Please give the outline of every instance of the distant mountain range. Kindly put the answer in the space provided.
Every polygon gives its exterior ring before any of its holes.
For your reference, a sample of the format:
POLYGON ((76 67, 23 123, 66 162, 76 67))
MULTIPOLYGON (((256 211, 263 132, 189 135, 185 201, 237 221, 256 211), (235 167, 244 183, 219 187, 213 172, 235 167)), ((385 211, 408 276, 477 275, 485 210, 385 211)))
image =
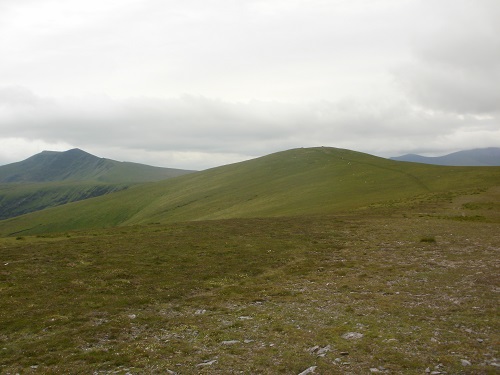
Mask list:
POLYGON ((76 148, 64 152, 44 151, 25 160, 0 167, 0 183, 50 182, 59 181, 91 181, 107 183, 131 183, 157 181, 186 174, 194 171, 169 168, 164 168, 129 162, 121 162, 104 158, 100 158, 76 148))
POLYGON ((64 152, 44 151, 25 160, 0 167, 0 220, 21 215, 51 207, 95 197, 128 188, 135 184, 158 181, 187 174, 194 171, 169 168, 164 168, 129 162, 120 162, 95 156, 79 149, 73 149, 64 152))
POLYGON ((489 148, 484 148, 461 151, 442 156, 434 157, 428 157, 415 154, 407 154, 402 156, 389 158, 392 160, 429 164, 449 166, 500 166, 500 148, 494 147, 489 148))

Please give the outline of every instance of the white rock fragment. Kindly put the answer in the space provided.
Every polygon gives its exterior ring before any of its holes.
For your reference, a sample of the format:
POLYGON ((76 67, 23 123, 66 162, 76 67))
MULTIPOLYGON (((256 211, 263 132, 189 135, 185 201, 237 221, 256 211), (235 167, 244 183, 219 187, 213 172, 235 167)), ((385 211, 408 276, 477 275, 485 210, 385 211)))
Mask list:
POLYGON ((331 351, 331 347, 332 346, 328 345, 322 348, 320 346, 316 345, 308 349, 308 352, 312 354, 316 354, 319 357, 325 357, 328 352, 331 351))
POLYGON ((299 375, 305 375, 315 373, 315 371, 317 367, 318 366, 312 366, 310 367, 298 374, 299 375))
POLYGON ((316 352, 320 347, 317 345, 314 346, 308 349, 308 351, 312 354, 316 352))
POLYGON ((461 359, 461 362, 462 366, 471 366, 472 364, 471 362, 465 359, 461 359))
POLYGON ((331 346, 329 345, 328 345, 324 347, 319 349, 316 354, 317 354, 318 357, 325 357, 327 353, 331 350, 331 346))
POLYGON ((200 309, 195 311, 195 315, 202 315, 206 313, 206 310, 204 309, 200 309))
POLYGON ((351 340, 352 339, 359 339, 363 337, 364 335, 362 333, 356 332, 347 332, 341 336, 342 338, 351 340))
POLYGON ((237 344, 241 341, 237 340, 225 340, 227 341, 222 341, 221 345, 232 345, 237 344))
POLYGON ((215 359, 213 360, 208 360, 198 364, 195 366, 200 367, 209 366, 214 364, 218 361, 215 359))
POLYGON ((131 319, 134 319, 138 316, 135 314, 130 314, 127 316, 131 319))

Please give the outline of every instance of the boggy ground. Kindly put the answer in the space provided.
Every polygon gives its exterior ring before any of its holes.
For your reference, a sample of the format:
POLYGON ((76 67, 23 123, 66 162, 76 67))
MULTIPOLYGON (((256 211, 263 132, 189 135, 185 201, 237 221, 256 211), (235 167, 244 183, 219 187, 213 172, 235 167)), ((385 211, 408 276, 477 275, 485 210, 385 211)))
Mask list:
POLYGON ((436 196, 376 206, 336 216, 228 220, 117 228, 98 231, 65 233, 56 236, 7 238, 0 241, 0 372, 7 374, 57 374, 76 373, 99 374, 241 374, 298 374, 302 372, 321 374, 497 374, 500 370, 499 352, 500 330, 498 304, 500 247, 498 189, 472 195, 436 196))

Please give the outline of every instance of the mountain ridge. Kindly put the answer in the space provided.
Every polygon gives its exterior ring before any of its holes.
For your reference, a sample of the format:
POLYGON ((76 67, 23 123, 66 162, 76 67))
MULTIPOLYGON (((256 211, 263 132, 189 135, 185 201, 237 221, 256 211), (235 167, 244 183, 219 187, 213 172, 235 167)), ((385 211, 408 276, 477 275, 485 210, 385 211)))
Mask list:
POLYGON ((156 181, 194 172, 194 171, 171 168, 156 167, 143 164, 128 162, 121 162, 104 158, 100 158, 78 148, 74 148, 63 152, 53 151, 43 151, 22 161, 0 166, 0 183, 52 182, 57 181, 94 181, 106 183, 132 183, 156 181))
POLYGON ((464 150, 440 156, 432 157, 428 157, 416 154, 406 154, 401 156, 389 158, 392 160, 428 164, 450 166, 500 166, 500 147, 490 147, 488 148, 480 148, 468 150, 464 150))

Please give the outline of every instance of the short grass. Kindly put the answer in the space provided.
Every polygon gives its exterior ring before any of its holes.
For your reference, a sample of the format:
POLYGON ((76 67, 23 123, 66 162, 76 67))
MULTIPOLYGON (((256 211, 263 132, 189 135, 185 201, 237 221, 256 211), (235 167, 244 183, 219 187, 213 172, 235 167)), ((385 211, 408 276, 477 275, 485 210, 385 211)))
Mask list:
POLYGON ((498 374, 499 359, 500 323, 498 307, 500 243, 497 213, 474 202, 498 202, 498 191, 493 189, 472 195, 438 195, 363 208, 347 214, 219 220, 171 224, 156 224, 87 231, 4 238, 0 242, 0 372, 7 374, 23 373, 52 374, 81 373, 110 374, 176 373, 181 374, 297 374, 314 365, 318 374, 362 374, 374 369, 387 374, 424 374, 426 369, 451 374, 498 374), (461 221, 452 219, 460 214, 485 216, 484 221, 461 221), (341 336, 351 331, 363 334, 360 339, 346 339, 341 336), (322 358, 313 347, 327 348, 322 358))

